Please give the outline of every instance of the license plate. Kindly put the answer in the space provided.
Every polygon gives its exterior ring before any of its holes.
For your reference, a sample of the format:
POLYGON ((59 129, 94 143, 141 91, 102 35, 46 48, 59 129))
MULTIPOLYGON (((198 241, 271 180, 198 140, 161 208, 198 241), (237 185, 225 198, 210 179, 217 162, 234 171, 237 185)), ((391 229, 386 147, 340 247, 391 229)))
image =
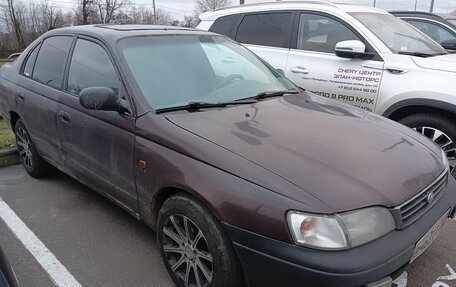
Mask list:
POLYGON ((447 211, 434 225, 419 241, 416 245, 414 253, 411 260, 410 259, 410 263, 412 262, 426 250, 436 238, 440 232, 440 231, 443 227, 448 217, 450 211, 447 211))

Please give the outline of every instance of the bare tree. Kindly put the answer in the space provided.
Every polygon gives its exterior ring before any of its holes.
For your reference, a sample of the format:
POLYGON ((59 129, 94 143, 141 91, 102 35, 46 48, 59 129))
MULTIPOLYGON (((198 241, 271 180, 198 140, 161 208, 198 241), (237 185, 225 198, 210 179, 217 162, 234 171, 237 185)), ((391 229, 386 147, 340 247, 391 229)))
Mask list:
POLYGON ((194 11, 196 16, 198 16, 202 13, 215 10, 216 9, 228 6, 231 2, 228 0, 195 0, 195 7, 194 11))
POLYGON ((122 13, 122 9, 128 8, 131 4, 130 0, 94 0, 96 5, 98 9, 98 15, 100 23, 109 23, 113 22, 120 12, 121 13, 122 13))
POLYGON ((183 27, 187 27, 192 28, 196 27, 195 20, 195 18, 191 16, 184 16, 184 19, 182 25, 183 27))
POLYGON ((23 6, 19 7, 16 7, 13 1, 14 0, 7 0, 7 6, 3 6, 3 9, 6 9, 4 15, 4 17, 6 21, 7 22, 5 26, 13 30, 13 32, 14 32, 19 49, 24 49, 26 46, 22 30, 22 27, 21 18, 24 18, 22 14, 24 8, 23 6))
POLYGON ((95 5, 94 0, 78 0, 78 4, 74 11, 74 24, 79 25, 84 25, 98 23, 97 8, 95 5))
POLYGON ((61 9, 58 9, 54 6, 45 1, 38 5, 40 13, 41 31, 39 31, 43 33, 50 30, 61 27, 66 26, 70 22, 65 19, 64 14, 61 9))
POLYGON ((73 18, 71 11, 65 15, 62 10, 55 7, 47 0, 40 0, 30 1, 26 4, 23 2, 13 2, 13 0, 3 0, 5 5, 0 5, 0 29, 3 31, 0 34, 0 47, 2 56, 14 52, 20 52, 29 44, 42 34, 52 29, 62 27, 70 24, 69 19, 73 18))
POLYGON ((170 25, 172 24, 174 20, 171 15, 170 13, 163 9, 159 8, 157 8, 156 11, 155 20, 155 24, 160 25, 170 25))
POLYGON ((156 11, 155 20, 154 17, 153 9, 147 8, 143 6, 133 6, 126 14, 128 20, 124 20, 123 23, 136 24, 146 24, 169 25, 177 25, 176 20, 172 17, 170 13, 163 9, 157 7, 156 11))

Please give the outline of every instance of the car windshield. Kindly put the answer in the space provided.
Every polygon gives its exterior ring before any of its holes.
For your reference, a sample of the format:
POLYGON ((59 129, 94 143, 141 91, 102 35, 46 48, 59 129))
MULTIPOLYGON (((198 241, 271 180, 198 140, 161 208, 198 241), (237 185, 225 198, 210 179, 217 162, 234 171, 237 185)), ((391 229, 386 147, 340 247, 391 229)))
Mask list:
POLYGON ((216 103, 231 102, 255 96, 265 92, 275 92, 296 89, 294 85, 244 47, 222 36, 193 35, 174 36, 148 36, 123 39, 119 42, 119 46, 132 75, 143 95, 155 110, 177 107, 201 102, 208 103, 216 103))
POLYGON ((404 21, 389 14, 362 12, 350 13, 354 17, 364 25, 382 41, 393 53, 404 54, 419 54, 432 56, 435 55, 445 54, 446 52, 443 48, 428 37, 404 21))

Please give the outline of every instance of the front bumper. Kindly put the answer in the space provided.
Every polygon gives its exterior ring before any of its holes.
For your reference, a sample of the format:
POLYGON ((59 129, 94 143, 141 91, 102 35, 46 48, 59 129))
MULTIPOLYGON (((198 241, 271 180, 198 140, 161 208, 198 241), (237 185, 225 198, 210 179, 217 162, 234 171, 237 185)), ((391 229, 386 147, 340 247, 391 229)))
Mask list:
POLYGON ((451 208, 454 212, 456 200, 456 182, 455 178, 450 178, 444 194, 434 206, 415 222, 403 230, 395 230, 372 242, 349 250, 329 252, 305 248, 271 239, 228 224, 224 225, 234 244, 235 249, 242 265, 247 286, 270 286, 331 287, 365 286, 373 282, 380 281, 388 277, 395 278, 399 276, 408 265, 415 249, 415 245, 426 232, 451 208))

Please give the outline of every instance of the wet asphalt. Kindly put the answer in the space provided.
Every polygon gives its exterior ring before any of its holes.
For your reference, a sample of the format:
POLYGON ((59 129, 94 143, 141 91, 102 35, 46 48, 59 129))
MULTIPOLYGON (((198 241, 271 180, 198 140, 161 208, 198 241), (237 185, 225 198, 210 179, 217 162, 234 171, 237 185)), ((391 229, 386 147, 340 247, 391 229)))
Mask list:
MULTIPOLYGON (((60 172, 39 181, 27 175, 20 164, 0 169, 0 196, 68 271, 82 286, 173 286, 162 262, 153 231, 107 199, 60 172)), ((445 227, 429 249, 413 263, 407 271, 395 282, 401 287, 419 287, 423 286, 436 287, 456 287, 456 220, 447 220, 445 227)), ((56 286, 44 269, 8 227, 4 221, 0 218, 0 245, 8 257, 22 286, 56 286)))

